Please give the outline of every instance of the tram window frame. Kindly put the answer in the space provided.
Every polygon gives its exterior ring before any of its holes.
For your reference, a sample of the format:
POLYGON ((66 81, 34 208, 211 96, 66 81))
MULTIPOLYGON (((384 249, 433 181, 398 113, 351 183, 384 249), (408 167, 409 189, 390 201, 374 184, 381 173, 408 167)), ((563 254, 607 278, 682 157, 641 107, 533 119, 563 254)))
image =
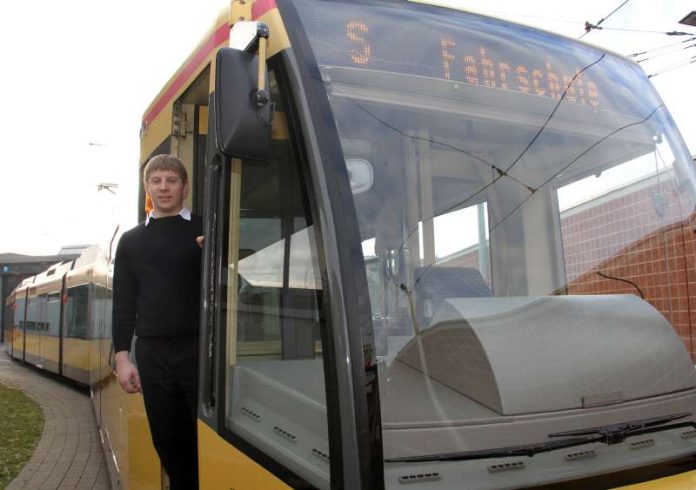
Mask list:
MULTIPOLYGON (((283 104, 287 105, 286 137, 287 153, 283 167, 292 166, 297 177, 299 208, 305 214, 301 217, 306 221, 305 229, 312 233, 316 270, 315 274, 324 294, 317 294, 314 303, 317 315, 317 338, 313 343, 313 350, 320 353, 323 379, 322 387, 328 399, 336 389, 331 387, 333 378, 327 365, 327 326, 330 322, 325 279, 326 273, 317 221, 316 207, 310 201, 313 194, 311 179, 297 121, 292 120, 295 116, 287 82, 287 76, 279 54, 269 60, 269 80, 278 79, 276 98, 279 105, 274 116, 278 119, 282 118, 283 104), (319 311, 323 312, 319 318, 319 311)), ((255 441, 245 439, 228 426, 226 415, 228 400, 233 388, 227 381, 229 364, 227 358, 229 345, 231 341, 228 309, 233 308, 227 295, 228 288, 237 291, 236 274, 230 274, 230 280, 234 284, 229 284, 224 269, 232 270, 229 265, 237 266, 238 252, 230 240, 237 240, 229 231, 239 224, 240 215, 235 215, 235 208, 232 204, 224 206, 227 212, 222 216, 218 239, 222 242, 221 252, 222 274, 219 284, 221 289, 218 314, 219 326, 217 371, 217 384, 221 402, 218 409, 218 431, 220 435, 291 486, 299 488, 315 488, 304 476, 289 468, 276 453, 270 454, 255 441)), ((233 159, 234 169, 223 171, 223 178, 227 180, 226 188, 219 198, 230 204, 230 196, 238 194, 242 179, 238 175, 235 188, 235 173, 246 165, 264 166, 263 162, 243 162, 233 159)), ((339 425, 330 421, 337 415, 332 412, 331 403, 327 403, 326 418, 326 438, 324 442, 328 454, 331 439, 338 437, 339 425)), ((328 486, 336 474, 333 461, 326 471, 328 478, 324 483, 328 486)), ((278 186, 280 193, 287 192, 287 183, 278 186)), ((287 280, 290 266, 288 262, 284 274, 287 280)), ((309 458, 322 459, 310 454, 309 458)))

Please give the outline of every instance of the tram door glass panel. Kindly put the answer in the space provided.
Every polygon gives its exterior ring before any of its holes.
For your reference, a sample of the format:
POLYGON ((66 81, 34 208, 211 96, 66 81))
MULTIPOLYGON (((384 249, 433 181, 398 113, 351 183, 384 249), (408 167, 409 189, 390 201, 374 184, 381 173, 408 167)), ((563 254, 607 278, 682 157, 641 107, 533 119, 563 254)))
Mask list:
POLYGON ((95 284, 94 287, 95 306, 92 314, 94 318, 90 326, 90 330, 88 334, 89 338, 104 338, 108 336, 111 331, 111 315, 112 293, 111 289, 101 285, 95 284))
POLYGON ((28 301, 26 319, 26 331, 39 331, 43 329, 43 325, 40 321, 39 302, 40 301, 38 296, 34 295, 28 297, 28 301))
POLYGON ((61 293, 52 293, 47 296, 46 306, 47 333, 52 336, 59 336, 60 321, 61 293))
POLYGON ((329 457, 324 372, 320 331, 326 315, 321 306, 322 285, 313 222, 307 203, 307 194, 292 142, 283 126, 285 109, 272 75, 271 85, 277 105, 274 119, 276 139, 272 141, 272 159, 262 162, 233 161, 231 175, 229 242, 228 250, 226 319, 227 329, 227 356, 225 424, 227 428, 310 484, 320 488, 329 488, 329 457))
POLYGON ((26 309, 26 291, 21 291, 15 301, 16 308, 14 310, 12 328, 14 329, 12 339, 12 345, 13 353, 16 351, 21 351, 23 348, 22 341, 24 334, 26 309))
POLYGON ((89 285, 82 285, 68 289, 68 299, 66 307, 66 315, 67 337, 72 338, 79 338, 83 339, 87 338, 88 327, 89 301, 89 285))

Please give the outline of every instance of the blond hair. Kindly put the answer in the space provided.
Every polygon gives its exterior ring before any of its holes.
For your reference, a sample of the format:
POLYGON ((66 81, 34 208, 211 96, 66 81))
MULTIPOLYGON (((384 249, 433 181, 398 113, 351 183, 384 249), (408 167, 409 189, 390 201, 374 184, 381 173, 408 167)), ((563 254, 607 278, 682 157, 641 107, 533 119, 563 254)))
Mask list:
POLYGON ((152 157, 145 166, 143 179, 145 183, 153 171, 170 171, 178 174, 181 179, 184 183, 188 182, 188 177, 186 169, 182 162, 177 158, 170 154, 160 154, 152 157))

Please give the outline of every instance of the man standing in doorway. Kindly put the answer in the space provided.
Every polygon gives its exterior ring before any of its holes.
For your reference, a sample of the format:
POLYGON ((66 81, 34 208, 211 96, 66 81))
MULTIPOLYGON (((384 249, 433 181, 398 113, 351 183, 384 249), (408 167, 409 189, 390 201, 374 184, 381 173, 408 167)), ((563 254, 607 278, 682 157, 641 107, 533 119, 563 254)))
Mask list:
POLYGON ((198 488, 197 439, 196 433, 197 411, 198 346, 202 220, 182 205, 188 190, 187 172, 182 163, 173 155, 157 155, 149 160, 144 170, 144 187, 154 205, 146 220, 124 234, 119 242, 115 259, 113 291, 113 338, 118 382, 126 393, 142 393, 155 448, 170 480, 171 490, 189 490, 198 488), (136 366, 131 360, 130 351, 134 333, 137 338, 135 345, 136 366))

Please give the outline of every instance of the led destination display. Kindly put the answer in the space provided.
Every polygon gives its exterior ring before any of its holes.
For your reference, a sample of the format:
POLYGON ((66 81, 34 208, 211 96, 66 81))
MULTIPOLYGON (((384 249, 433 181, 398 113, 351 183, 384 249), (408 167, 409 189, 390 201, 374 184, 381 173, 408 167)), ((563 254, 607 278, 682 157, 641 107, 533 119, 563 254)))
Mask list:
POLYGON ((457 12, 446 18, 428 13, 429 7, 420 6, 403 9, 389 7, 369 9, 361 12, 337 2, 331 9, 315 9, 311 3, 300 1, 297 6, 303 9, 302 21, 308 35, 318 63, 323 65, 358 68, 449 80, 481 87, 559 100, 567 89, 563 102, 629 114, 633 112, 636 92, 629 85, 617 83, 614 74, 632 64, 621 58, 572 41, 556 35, 477 15, 457 12), (332 43, 312 41, 331 39, 332 43))

